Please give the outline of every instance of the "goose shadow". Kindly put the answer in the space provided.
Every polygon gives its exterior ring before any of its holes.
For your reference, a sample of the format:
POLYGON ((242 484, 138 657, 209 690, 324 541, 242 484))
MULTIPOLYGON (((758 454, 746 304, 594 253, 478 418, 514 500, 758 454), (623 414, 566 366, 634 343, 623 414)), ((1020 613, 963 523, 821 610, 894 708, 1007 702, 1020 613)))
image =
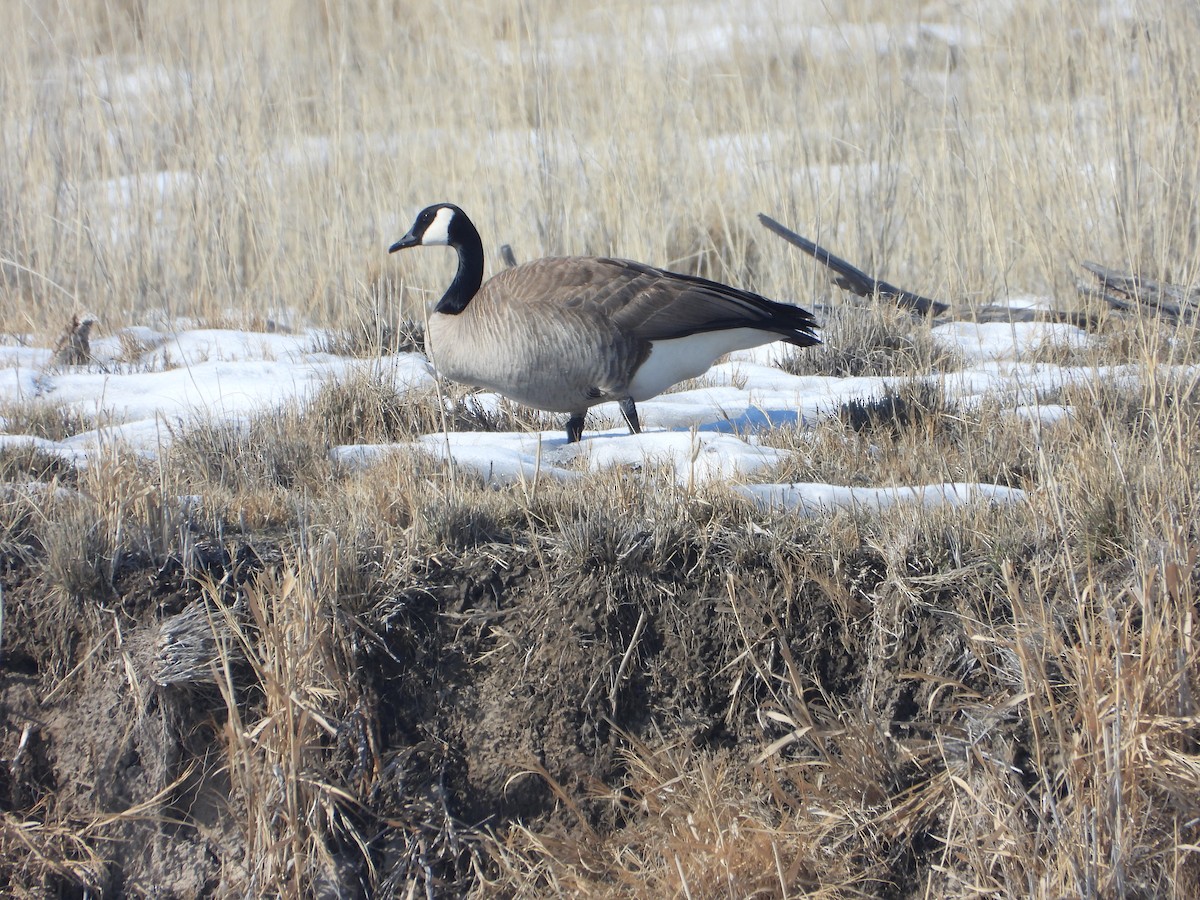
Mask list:
POLYGON ((758 431, 778 427, 796 427, 805 421, 803 415, 795 409, 765 409, 752 406, 739 415, 695 426, 697 431, 704 432, 741 434, 750 431, 758 431))
MULTIPOLYGON (((645 434, 660 430, 667 433, 687 433, 693 431, 705 433, 733 434, 738 435, 781 427, 797 427, 807 421, 803 413, 795 409, 766 409, 752 407, 734 416, 726 416, 708 421, 659 423, 652 420, 646 423, 650 429, 645 434)), ((624 438, 633 436, 622 428, 615 427, 588 433, 589 440, 624 438)), ((565 438, 548 438, 546 447, 566 445, 565 438)))

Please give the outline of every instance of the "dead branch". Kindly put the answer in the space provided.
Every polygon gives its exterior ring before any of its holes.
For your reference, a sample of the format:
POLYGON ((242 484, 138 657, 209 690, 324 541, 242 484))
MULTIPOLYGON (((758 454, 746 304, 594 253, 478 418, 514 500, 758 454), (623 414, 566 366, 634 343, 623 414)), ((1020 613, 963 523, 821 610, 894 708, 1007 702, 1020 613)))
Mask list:
POLYGON ((758 218, 764 226, 835 272, 835 284, 859 296, 884 300, 921 315, 939 316, 947 313, 950 320, 971 320, 979 322, 1020 322, 1043 321, 1073 324, 1081 328, 1090 329, 1096 326, 1095 316, 1066 310, 1015 308, 1000 304, 991 304, 974 308, 961 305, 952 305, 901 289, 866 273, 817 244, 792 231, 767 215, 760 213, 758 218))
POLYGON ((788 242, 796 246, 839 275, 834 280, 837 285, 859 296, 870 298, 878 295, 880 299, 887 300, 901 308, 910 309, 922 315, 938 315, 950 309, 947 304, 901 289, 867 274, 813 242, 801 236, 765 214, 759 213, 759 220, 764 226, 788 242))
POLYGON ((1200 310, 1200 289, 1190 288, 1108 268, 1094 262, 1084 261, 1081 265, 1099 281, 1098 286, 1082 282, 1078 285, 1080 292, 1087 296, 1100 298, 1111 307, 1123 312, 1139 311, 1178 322, 1194 323, 1200 310))

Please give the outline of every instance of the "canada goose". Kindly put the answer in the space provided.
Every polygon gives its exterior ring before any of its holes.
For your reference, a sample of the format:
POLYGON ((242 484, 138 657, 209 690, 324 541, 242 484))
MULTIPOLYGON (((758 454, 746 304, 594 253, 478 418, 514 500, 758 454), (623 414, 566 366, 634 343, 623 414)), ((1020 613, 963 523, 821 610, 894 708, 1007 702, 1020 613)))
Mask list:
POLYGON ((483 286, 484 256, 480 235, 466 214, 454 204, 438 203, 422 210, 409 230, 388 252, 416 246, 448 245, 458 252, 458 272, 429 317, 426 341, 435 367, 445 378, 494 391, 526 406, 570 414, 566 427, 568 443, 581 439, 586 410, 599 403, 617 401, 632 433, 641 432, 635 403, 655 396, 677 382, 703 374, 721 355, 782 339, 799 347, 818 344, 815 320, 807 310, 722 284, 621 259, 589 257, 543 258, 499 272, 483 286))

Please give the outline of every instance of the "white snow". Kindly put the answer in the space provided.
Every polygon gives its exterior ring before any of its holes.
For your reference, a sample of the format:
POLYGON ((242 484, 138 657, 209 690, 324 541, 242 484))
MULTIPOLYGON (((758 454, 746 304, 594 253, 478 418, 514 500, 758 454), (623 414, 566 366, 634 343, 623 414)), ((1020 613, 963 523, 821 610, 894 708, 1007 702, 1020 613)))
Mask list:
POLYGON ((866 509, 881 510, 899 503, 914 503, 928 507, 941 504, 960 506, 970 502, 985 501, 998 504, 1023 501, 1027 495, 1022 490, 998 485, 973 483, 947 483, 919 486, 849 487, 818 483, 794 483, 790 484, 762 484, 741 486, 736 489, 762 505, 791 509, 803 514, 809 514, 836 509, 866 509))
MULTIPOLYGON (((696 381, 638 404, 644 433, 629 434, 614 403, 594 408, 582 443, 566 444, 564 431, 434 433, 400 444, 333 447, 331 456, 350 468, 368 467, 389 454, 421 452, 452 463, 456 470, 501 486, 536 479, 579 480, 591 472, 615 469, 690 487, 719 479, 758 503, 806 514, 838 508, 880 509, 896 504, 1014 503, 1026 498, 1022 491, 990 484, 941 484, 868 487, 827 484, 756 483, 796 453, 764 446, 759 439, 768 427, 807 428, 849 400, 875 398, 906 380, 901 378, 791 375, 779 366, 792 348, 776 344, 735 352, 696 381)), ((97 427, 57 442, 13 432, 1 421, 0 446, 32 445, 84 466, 99 453, 123 446, 152 458, 181 430, 199 421, 239 421, 309 399, 323 384, 364 373, 390 381, 400 390, 432 385, 435 378, 425 357, 411 352, 372 360, 320 353, 320 332, 289 334, 193 328, 172 332, 140 327, 113 334, 94 334, 94 363, 86 366, 54 366, 50 348, 31 346, 28 336, 0 337, 0 403, 59 404, 90 417, 97 427)), ((963 370, 934 376, 950 400, 968 408, 991 400, 1040 429, 1072 415, 1070 408, 1041 399, 1066 385, 1137 380, 1137 366, 1073 367, 1023 361, 1024 354, 1048 340, 1084 346, 1089 336, 1069 326, 1038 324, 959 324, 938 325, 935 335, 963 352, 969 364, 963 370)), ((486 410, 500 404, 495 394, 478 394, 478 404, 486 410)))
POLYGON ((356 445, 334 448, 335 458, 351 467, 369 465, 385 453, 419 450, 475 472, 494 484, 508 484, 543 476, 567 481, 580 477, 583 472, 617 468, 658 471, 682 484, 690 485, 716 478, 736 480, 778 463, 791 454, 787 451, 759 446, 756 439, 694 430, 647 432, 633 436, 623 427, 596 433, 586 432, 583 442, 567 445, 563 431, 523 433, 483 433, 457 432, 427 435, 416 441, 382 446, 356 445))
MULTIPOLYGON (((990 323, 954 322, 934 327, 931 332, 937 340, 960 351, 968 360, 984 360, 1016 359, 1023 353, 1046 345, 1079 348, 1087 344, 1087 332, 1068 324, 1044 322, 990 323)), ((1021 308, 1031 308, 1020 302, 1021 308)))
POLYGON ((169 428, 198 420, 232 421, 276 409, 293 400, 303 401, 331 380, 374 369, 403 389, 433 382, 428 362, 420 354, 400 354, 379 360, 335 356, 314 350, 320 335, 314 332, 296 335, 258 333, 236 330, 198 329, 167 335, 143 327, 126 332, 145 350, 132 359, 122 357, 120 336, 92 340, 94 364, 86 366, 53 366, 51 349, 0 345, 0 402, 58 405, 94 418, 99 427, 55 443, 22 435, 0 434, 0 446, 31 442, 77 463, 85 463, 90 453, 118 442, 151 455, 170 439, 169 428))

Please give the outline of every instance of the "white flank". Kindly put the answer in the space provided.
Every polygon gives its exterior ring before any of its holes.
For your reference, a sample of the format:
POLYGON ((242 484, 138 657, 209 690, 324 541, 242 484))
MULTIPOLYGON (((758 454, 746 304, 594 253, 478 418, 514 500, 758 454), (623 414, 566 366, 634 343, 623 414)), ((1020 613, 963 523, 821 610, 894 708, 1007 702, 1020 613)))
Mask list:
POLYGON ((687 337, 653 342, 650 355, 637 371, 630 385, 630 395, 638 402, 652 398, 673 385, 688 378, 698 377, 708 370, 719 357, 732 351, 750 348, 779 340, 779 335, 753 328, 740 328, 696 334, 687 337))
POLYGON ((421 237, 421 244, 429 246, 442 245, 447 245, 449 241, 448 230, 455 211, 447 207, 443 207, 438 210, 433 220, 421 237))

